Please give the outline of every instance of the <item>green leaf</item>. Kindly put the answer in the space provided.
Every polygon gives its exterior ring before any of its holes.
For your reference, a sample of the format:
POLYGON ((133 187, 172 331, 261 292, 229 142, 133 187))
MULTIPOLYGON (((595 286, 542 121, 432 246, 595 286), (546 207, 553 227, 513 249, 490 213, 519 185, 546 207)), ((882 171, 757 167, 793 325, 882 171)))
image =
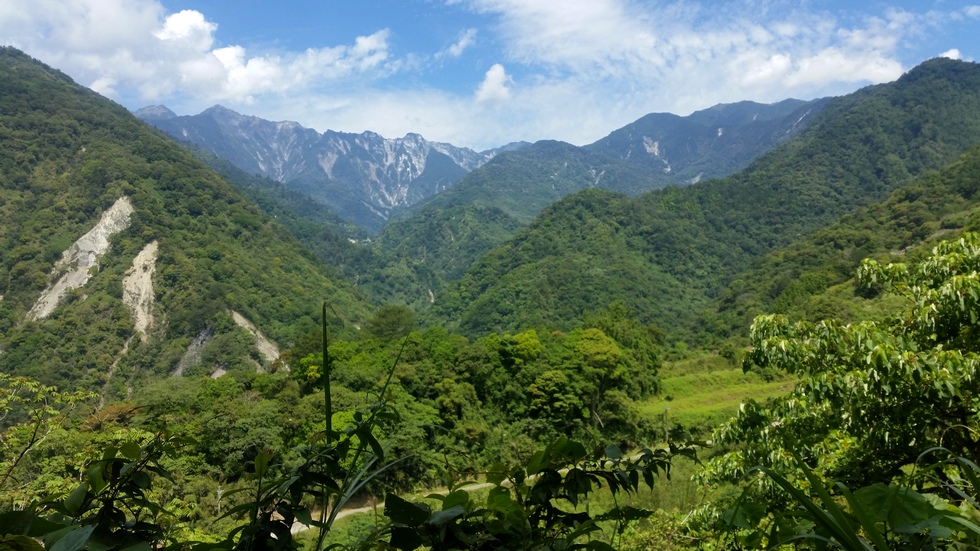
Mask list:
POLYGON ((764 467, 756 467, 764 472, 806 509, 814 523, 828 534, 832 536, 847 549, 856 550, 869 550, 873 548, 859 537, 856 531, 847 520, 843 512, 826 490, 821 481, 814 476, 804 464, 799 464, 810 482, 812 489, 817 493, 827 510, 822 509, 805 494, 776 472, 764 467))
POLYGON ((428 519, 430 515, 430 510, 425 504, 411 503, 393 494, 389 494, 386 498, 384 510, 384 515, 390 518, 393 523, 414 528, 418 527, 428 519))
POLYGON ((152 548, 149 542, 141 541, 137 542, 130 546, 121 548, 120 551, 152 551, 152 548))
POLYGON ((269 463, 273 455, 273 452, 267 448, 266 448, 259 451, 256 455, 254 463, 255 467, 255 474, 260 478, 264 477, 268 469, 269 463))
POLYGON ((877 550, 884 550, 888 549, 888 545, 885 539, 868 510, 843 484, 838 484, 839 489, 847 501, 852 511, 857 518, 863 530, 864 534, 874 545, 877 550))
POLYGON ((76 517, 82 513, 81 509, 86 500, 89 488, 88 483, 84 483, 69 494, 64 503, 65 508, 69 515, 76 517))
POLYGON ((127 442, 120 446, 119 451, 125 458, 132 460, 136 460, 140 458, 141 454, 141 447, 137 443, 133 442, 127 442))
POLYGON ((77 551, 83 548, 95 529, 95 525, 91 525, 78 528, 61 537, 50 547, 50 551, 77 551))
POLYGON ((439 526, 444 524, 463 515, 466 511, 459 504, 451 508, 433 513, 427 521, 428 524, 435 526, 439 526))
POLYGON ((534 453, 528 463, 526 469, 527 475, 532 475, 536 474, 549 465, 550 461, 550 457, 546 450, 539 450, 534 453))
POLYGON ((622 458, 622 452, 618 445, 611 444, 606 446, 605 450, 605 454, 607 458, 617 460, 622 458))
POLYGON ((311 512, 307 507, 303 507, 295 510, 294 512, 296 520, 302 524, 306 526, 311 526, 313 521, 311 512))
POLYGON ((394 548, 405 551, 410 551, 422 546, 423 540, 414 529, 400 526, 393 526, 391 532, 390 543, 394 548))
POLYGON ((442 509, 445 510, 458 506, 466 505, 469 501, 469 493, 464 490, 456 490, 447 495, 442 501, 442 509))
POLYGON ((142 471, 138 471, 133 474, 132 479, 133 484, 142 489, 149 489, 151 486, 151 478, 147 473, 142 471))
POLYGON ((12 511, 8 512, 0 513, 0 533, 7 534, 11 534, 19 532, 23 533, 33 522, 37 518, 32 511, 12 511))
POLYGON ((876 521, 888 522, 895 531, 908 531, 908 528, 935 517, 941 513, 929 500, 911 488, 894 485, 887 485, 879 483, 855 491, 856 500, 864 507, 871 511, 876 521))

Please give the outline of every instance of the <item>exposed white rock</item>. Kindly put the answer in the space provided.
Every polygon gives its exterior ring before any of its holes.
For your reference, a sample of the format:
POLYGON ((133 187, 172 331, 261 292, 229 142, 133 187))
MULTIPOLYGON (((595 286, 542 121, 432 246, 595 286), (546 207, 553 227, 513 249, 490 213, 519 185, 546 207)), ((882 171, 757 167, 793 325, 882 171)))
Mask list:
POLYGON ((206 327, 188 346, 173 372, 171 374, 172 377, 181 377, 186 369, 199 365, 202 361, 203 349, 213 336, 213 331, 210 327, 206 327))
POLYGON ((64 274, 45 289, 26 317, 31 321, 46 318, 52 313, 62 298, 70 291, 81 287, 87 283, 91 276, 91 269, 97 266, 98 257, 109 251, 111 237, 129 226, 130 217, 134 210, 128 196, 119 198, 108 210, 103 213, 95 227, 81 237, 66 250, 54 267, 50 276, 54 277, 60 273, 64 274))
POLYGON ((643 143, 646 150, 649 154, 660 157, 659 141, 655 141, 647 136, 643 136, 643 143))
POLYGON ((280 352, 277 346, 268 339, 259 331, 257 327, 237 312, 231 310, 231 314, 236 324, 248 331, 255 339, 258 351, 267 362, 271 363, 278 359, 280 352))
POLYGON ((155 262, 157 257, 158 241, 153 241, 144 248, 134 259, 132 267, 127 271, 122 281, 123 293, 123 301, 130 310, 134 323, 134 332, 140 335, 141 340, 145 343, 149 329, 153 324, 153 315, 154 295, 152 281, 152 277, 155 271, 155 262))
POLYGON ((605 172, 604 170, 598 171, 593 167, 589 168, 592 180, 591 186, 594 187, 598 186, 600 182, 602 177, 604 176, 605 172))

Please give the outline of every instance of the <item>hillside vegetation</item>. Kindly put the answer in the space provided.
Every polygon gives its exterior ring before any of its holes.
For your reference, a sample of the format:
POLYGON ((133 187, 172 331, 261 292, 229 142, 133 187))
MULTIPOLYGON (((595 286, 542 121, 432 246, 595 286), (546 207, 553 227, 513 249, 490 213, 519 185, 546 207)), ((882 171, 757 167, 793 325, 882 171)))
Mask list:
POLYGON ((732 177, 681 188, 672 187, 630 200, 587 191, 553 205, 525 230, 478 261, 459 282, 436 300, 432 321, 457 325, 465 332, 476 334, 489 330, 511 330, 528 322, 561 326, 583 311, 612 298, 636 304, 642 318, 686 339, 702 331, 699 320, 704 309, 737 275, 766 253, 803 237, 859 206, 882 200, 913 177, 949 164, 980 139, 980 68, 975 64, 937 58, 915 68, 894 83, 874 86, 832 101, 799 136, 759 158, 748 169, 732 177))
POLYGON ((686 185, 704 178, 727 176, 747 166, 756 156, 796 136, 825 105, 827 100, 802 101, 788 100, 770 106, 748 102, 718 106, 683 117, 667 114, 651 114, 588 146, 578 147, 555 141, 543 141, 514 151, 502 153, 443 192, 395 217, 379 236, 376 249, 386 261, 385 274, 399 273, 402 280, 388 280, 390 288, 403 280, 407 287, 391 296, 419 309, 428 308, 432 294, 439 294, 445 283, 458 280, 479 257, 502 243, 533 221, 546 207, 574 192, 596 188, 634 195, 674 184, 686 185), (405 275, 414 275, 415 281, 404 280, 405 275))
POLYGON ((5 372, 17 372, 68 388, 108 385, 109 395, 126 396, 133 380, 173 372, 193 339, 203 335, 203 369, 254 369, 270 360, 259 353, 250 334, 234 322, 230 312, 238 312, 276 342, 286 346, 302 325, 315 323, 317 297, 329 297, 344 321, 362 320, 367 311, 351 285, 337 275, 330 276, 283 226, 271 220, 230 185, 183 149, 111 103, 9 47, 0 56, 0 249, 3 258, 0 268, 0 364, 5 372), (110 238, 110 250, 96 259, 89 282, 69 293, 49 317, 29 321, 27 315, 46 287, 61 274, 51 274, 58 260, 74 241, 94 227, 104 211, 125 196, 134 208, 127 227, 110 238), (154 241, 157 245, 150 298, 155 321, 145 335, 135 333, 132 310, 123 303, 123 283, 136 255, 154 241))
POLYGON ((862 258, 872 257, 884 262, 896 259, 918 259, 928 254, 929 248, 939 241, 955 238, 961 231, 980 231, 980 199, 977 194, 980 177, 980 147, 973 147, 953 163, 936 172, 932 172, 894 191, 885 201, 860 208, 801 240, 768 255, 756 266, 738 276, 721 295, 717 314, 706 316, 710 323, 719 323, 717 333, 744 333, 754 317, 763 313, 789 314, 793 319, 817 320, 827 318, 855 321, 867 317, 866 307, 877 292, 859 290, 852 280, 862 258))
MULTIPOLYGON (((17 551, 324 550, 339 510, 358 501, 382 503, 385 511, 362 519, 340 547, 351 549, 547 549, 972 548, 980 544, 980 421, 980 277, 980 204, 980 67, 937 58, 898 80, 826 102, 805 129, 734 176, 634 195, 649 166, 545 141, 498 158, 375 240, 272 181, 248 176, 213 157, 183 149, 118 107, 15 49, 0 49, 0 548, 17 551), (635 495, 665 486, 675 459, 696 457, 679 472, 696 475, 695 484, 676 482, 683 499, 656 499, 685 509, 653 512, 635 495), (293 537, 304 524, 317 535, 293 537)), ((784 119, 807 106, 789 102, 784 119)))

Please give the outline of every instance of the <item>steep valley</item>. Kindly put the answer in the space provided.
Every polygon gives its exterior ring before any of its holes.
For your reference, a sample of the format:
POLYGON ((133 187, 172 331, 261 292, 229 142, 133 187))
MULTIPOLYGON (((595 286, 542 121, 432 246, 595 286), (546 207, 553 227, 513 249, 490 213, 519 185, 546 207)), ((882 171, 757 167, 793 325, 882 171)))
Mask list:
MULTIPOLYGON (((813 530, 802 511, 879 505, 881 492, 931 492, 904 513, 927 516, 912 528, 883 531, 896 548, 978 540, 942 525, 976 518, 976 488, 963 483, 967 460, 941 458, 942 484, 911 482, 924 446, 976 459, 980 240, 980 182, 980 65, 933 58, 891 82, 826 100, 726 104, 685 117, 651 114, 584 148, 549 140, 478 153, 410 135, 391 141, 374 134, 317 133, 293 123, 272 123, 217 107, 190 118, 155 107, 139 115, 185 143, 179 144, 113 103, 12 47, 0 52, 0 545, 26 551, 187 547, 234 549, 298 549, 292 525, 312 526, 360 499, 385 499, 385 509, 333 540, 342 546, 463 548, 462 540, 513 549, 541 535, 536 519, 549 518, 548 546, 576 531, 577 543, 605 550, 607 533, 625 548, 715 546, 755 548, 782 529, 798 540, 813 530), (674 471, 699 477, 695 483, 666 484, 668 464, 696 451, 700 459, 674 471), (842 495, 803 509, 796 500, 823 485, 842 495), (774 491, 781 480, 755 466, 808 485, 797 493, 774 491), (593 492, 594 485, 623 490, 616 496, 593 492), (662 497, 667 511, 641 511, 662 497), (487 483, 487 495, 465 481, 487 483)), ((861 527, 857 542, 896 520, 884 517, 861 527)))

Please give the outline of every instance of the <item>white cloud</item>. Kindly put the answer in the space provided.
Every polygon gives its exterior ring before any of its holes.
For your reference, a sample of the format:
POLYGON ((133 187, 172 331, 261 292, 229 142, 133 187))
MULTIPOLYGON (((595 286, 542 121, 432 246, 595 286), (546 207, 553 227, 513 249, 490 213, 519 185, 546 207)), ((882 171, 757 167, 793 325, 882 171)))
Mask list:
POLYGON ((961 59, 961 52, 957 49, 954 48, 942 53, 937 57, 947 58, 957 60, 961 59))
POLYGON ((513 81, 501 64, 494 64, 486 73, 484 80, 479 86, 476 92, 475 97, 478 102, 491 102, 507 100, 511 97, 511 91, 509 86, 513 81))
POLYGON ((192 51, 206 51, 211 48, 214 41, 213 34, 217 29, 217 25, 206 20, 202 13, 192 10, 183 10, 183 11, 167 16, 161 29, 153 35, 161 40, 184 44, 192 51))
POLYGON ((476 41, 477 29, 469 28, 461 34, 458 40, 443 51, 438 53, 436 57, 446 57, 457 58, 461 56, 465 50, 474 45, 476 41))
MULTIPOLYGON (((543 125, 558 131, 554 136, 582 144, 652 111, 667 111, 683 114, 718 103, 742 100, 775 101, 789 97, 809 98, 847 92, 861 85, 895 80, 905 70, 899 55, 903 41, 929 25, 907 11, 891 9, 875 17, 843 17, 779 2, 741 2, 736 5, 695 3, 682 0, 673 2, 614 0, 571 0, 561 3, 514 0, 468 0, 461 2, 474 11, 494 18, 494 30, 503 40, 509 68, 521 76, 519 84, 509 83, 510 106, 534 107, 548 113, 556 104, 577 117, 559 116, 559 121, 543 125), (577 90, 560 101, 538 101, 539 96, 559 90, 577 90), (575 119, 587 117, 606 121, 596 128, 575 119)), ((489 73, 480 89, 491 87, 489 73)), ((534 110, 532 119, 545 117, 534 110)))
MULTIPOLYGON (((689 0, 449 0, 423 3, 432 9, 467 10, 467 27, 440 51, 412 51, 411 37, 395 14, 361 37, 307 50, 263 50, 221 34, 222 23, 197 10, 169 12, 156 0, 0 0, 0 38, 130 107, 163 102, 180 113, 195 113, 215 102, 272 120, 295 120, 319 130, 374 131, 395 137, 414 130, 430 138, 484 149, 512 140, 561 139, 580 144, 589 142, 650 112, 666 111, 683 114, 718 103, 742 100, 771 101, 846 93, 862 85, 893 80, 903 72, 910 43, 925 43, 948 23, 980 17, 980 5, 918 13, 897 9, 860 13, 859 8, 833 13, 812 7, 824 3, 771 0, 708 2, 689 0)), ((966 57, 973 53, 964 41, 935 46, 933 52, 959 45, 966 57)), ((951 49, 942 55, 961 56, 960 50, 951 49)))
POLYGON ((111 78, 100 78, 91 84, 90 88, 96 92, 106 97, 113 98, 117 98, 118 94, 115 88, 117 82, 111 78))
POLYGON ((124 91, 135 92, 141 101, 162 101, 179 94, 193 95, 199 105, 222 101, 249 103, 261 94, 279 94, 323 85, 333 80, 364 76, 382 69, 388 57, 388 30, 356 38, 353 44, 274 55, 249 53, 241 44, 212 49, 218 25, 196 10, 185 10, 168 15, 156 0, 33 0, 29 2, 5 2, 0 9, 0 35, 13 45, 67 72, 77 80, 110 97, 119 98, 124 91))

